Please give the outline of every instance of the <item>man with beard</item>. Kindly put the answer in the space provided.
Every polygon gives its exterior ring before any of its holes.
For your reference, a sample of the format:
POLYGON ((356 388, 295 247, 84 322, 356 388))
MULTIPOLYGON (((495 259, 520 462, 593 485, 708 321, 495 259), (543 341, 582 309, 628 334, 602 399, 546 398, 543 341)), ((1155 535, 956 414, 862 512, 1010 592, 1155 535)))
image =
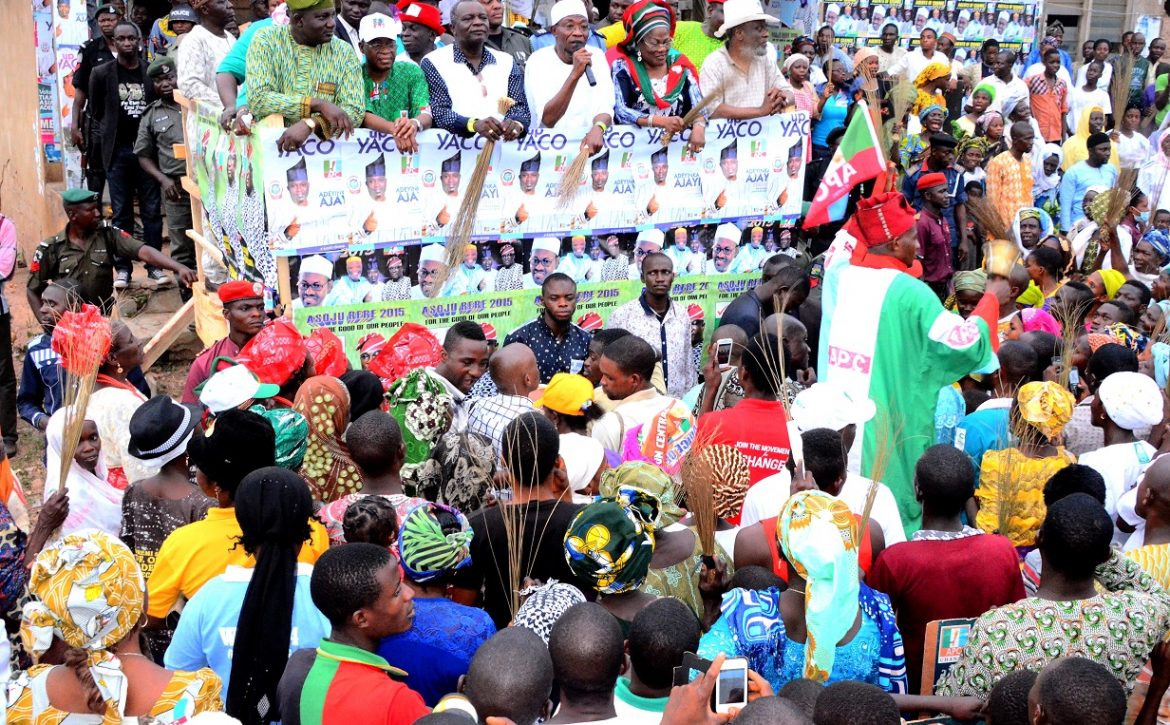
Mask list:
POLYGON ((742 232, 735 224, 728 222, 717 226, 713 242, 712 261, 714 273, 721 274, 734 273, 733 261, 736 260, 739 243, 742 237, 742 232))
POLYGON ((549 275, 544 279, 541 289, 542 312, 538 318, 516 329, 505 338, 505 346, 515 343, 522 343, 530 348, 535 355, 540 374, 540 384, 547 384, 556 373, 578 373, 582 371, 592 337, 588 332, 572 322, 577 302, 577 285, 566 275, 557 272, 549 275))
POLYGON ((404 264, 400 255, 392 255, 387 261, 387 279, 383 284, 381 294, 382 301, 395 301, 411 299, 411 279, 404 275, 404 264))
POLYGON ((446 248, 440 244, 431 244, 422 248, 420 255, 418 267, 418 284, 411 288, 410 299, 429 299, 439 297, 444 297, 454 294, 455 280, 454 275, 449 275, 444 284, 440 287, 439 276, 442 271, 447 269, 446 262, 446 248))
POLYGON ((411 3, 398 15, 402 25, 401 38, 406 55, 401 61, 421 64, 423 58, 437 48, 436 39, 444 33, 440 12, 435 6, 419 3, 411 3))
POLYGON ((436 194, 432 193, 430 208, 425 220, 425 231, 429 234, 440 234, 453 220, 462 202, 462 196, 460 192, 461 178, 461 151, 456 151, 453 155, 441 162, 440 173, 440 192, 436 194))
POLYGON ((314 255, 301 260, 298 283, 299 297, 292 302, 292 307, 295 308, 324 306, 332 291, 332 284, 333 264, 323 256, 314 255))
POLYGON ((531 273, 524 276, 523 289, 536 289, 541 287, 546 277, 557 269, 560 240, 554 237, 540 237, 533 240, 531 247, 530 262, 531 273))
POLYGON ((593 261, 586 252, 587 242, 585 235, 574 235, 571 239, 571 251, 560 259, 557 269, 571 278, 577 284, 585 282, 593 261))
POLYGON ((499 247, 500 267, 495 272, 494 291, 500 292, 520 290, 524 285, 524 276, 523 266, 516 262, 515 249, 511 243, 504 243, 499 247))
POLYGON ((695 67, 701 71, 704 60, 721 47, 722 41, 715 35, 724 22, 724 0, 709 0, 707 4, 707 18, 701 22, 695 21, 680 21, 676 25, 672 46, 690 60, 695 67))
POLYGON ((347 135, 360 126, 365 114, 361 65, 353 48, 341 43, 332 43, 335 11, 331 0, 294 0, 288 4, 289 22, 288 26, 274 25, 255 35, 247 54, 247 77, 249 108, 256 119, 276 113, 284 117, 287 128, 276 144, 283 152, 299 149, 312 133, 324 139, 347 135))
POLYGON ((240 280, 234 280, 219 287, 217 293, 222 305, 222 312, 228 324, 228 335, 215 343, 198 355, 191 365, 182 393, 181 402, 187 404, 199 403, 195 389, 212 375, 211 366, 218 357, 235 358, 246 344, 263 329, 266 323, 262 284, 240 280))
POLYGON ((360 304, 369 300, 373 287, 363 274, 363 262, 361 257, 355 255, 347 258, 346 263, 346 275, 336 282, 332 297, 331 304, 343 305, 360 304))

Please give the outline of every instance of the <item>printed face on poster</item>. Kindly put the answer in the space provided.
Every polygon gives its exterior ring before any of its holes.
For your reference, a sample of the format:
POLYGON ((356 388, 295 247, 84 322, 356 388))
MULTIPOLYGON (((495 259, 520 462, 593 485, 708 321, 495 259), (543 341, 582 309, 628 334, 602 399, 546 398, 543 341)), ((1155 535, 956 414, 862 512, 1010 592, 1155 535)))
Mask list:
POLYGON ((1042 14, 1041 2, 1026 1, 985 3, 974 0, 906 0, 892 3, 828 3, 824 5, 823 24, 832 28, 839 44, 847 47, 880 46, 883 29, 889 24, 897 26, 901 47, 915 47, 923 30, 929 28, 939 35, 948 33, 955 37, 956 47, 964 56, 978 50, 986 39, 997 40, 1003 49, 1029 51, 1037 40, 1037 22, 1042 14))

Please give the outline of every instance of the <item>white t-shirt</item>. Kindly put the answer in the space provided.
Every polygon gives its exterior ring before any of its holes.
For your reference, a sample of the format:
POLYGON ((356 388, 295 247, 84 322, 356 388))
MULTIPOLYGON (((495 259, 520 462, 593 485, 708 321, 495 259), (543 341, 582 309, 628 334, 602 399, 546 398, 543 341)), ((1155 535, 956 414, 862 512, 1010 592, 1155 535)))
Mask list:
MULTIPOLYGON (((786 470, 760 480, 749 489, 744 502, 740 525, 745 528, 767 518, 777 516, 790 494, 791 476, 786 470)), ((906 541, 903 524, 893 494, 885 484, 879 484, 870 518, 881 527, 887 546, 906 541)), ((862 514, 871 479, 849 472, 839 498, 845 502, 855 514, 862 514)))
POLYGON ((1112 110, 1111 100, 1109 92, 1098 83, 1097 88, 1092 91, 1083 91, 1083 84, 1074 87, 1069 94, 1069 112, 1066 117, 1069 128, 1075 133, 1079 121, 1084 110, 1093 106, 1098 106, 1102 107, 1106 115, 1111 114, 1112 110))
POLYGON ((1127 137, 1124 133, 1119 133, 1118 148, 1119 159, 1122 169, 1138 169, 1152 156, 1152 148, 1148 139, 1139 131, 1135 131, 1131 137, 1127 137))
MULTIPOLYGON (((592 62, 591 66, 596 84, 591 87, 584 75, 576 84, 564 114, 556 124, 547 128, 564 133, 568 132, 583 133, 590 130, 597 115, 607 113, 612 115, 614 103, 614 89, 611 72, 603 51, 587 44, 586 48, 591 54, 592 62)), ((542 118, 545 107, 561 90, 574 67, 561 61, 554 45, 539 49, 532 54, 525 66, 525 89, 531 114, 533 127, 545 127, 542 118)))
MULTIPOLYGON (((1077 462, 1095 469, 1104 478, 1106 490, 1105 507, 1112 520, 1119 515, 1133 526, 1143 521, 1133 510, 1136 500, 1136 494, 1123 501, 1123 497, 1136 489, 1143 471, 1156 455, 1155 447, 1143 440, 1131 443, 1115 444, 1082 454, 1077 462)), ((1115 531, 1114 541, 1120 544, 1129 536, 1115 531)))

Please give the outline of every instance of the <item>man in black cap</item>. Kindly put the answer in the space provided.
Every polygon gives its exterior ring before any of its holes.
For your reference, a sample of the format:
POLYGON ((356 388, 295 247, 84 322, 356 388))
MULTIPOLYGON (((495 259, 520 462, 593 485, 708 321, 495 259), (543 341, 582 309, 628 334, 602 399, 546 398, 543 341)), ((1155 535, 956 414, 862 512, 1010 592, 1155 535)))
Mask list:
POLYGON ((161 57, 150 64, 147 73, 152 82, 157 99, 148 106, 141 119, 134 149, 142 169, 159 184, 167 221, 171 259, 193 269, 196 263, 193 244, 185 232, 193 226, 189 194, 181 187, 181 179, 185 172, 185 163, 174 155, 174 144, 183 144, 183 130, 181 109, 175 101, 176 71, 175 61, 166 57, 161 57))
POLYGON ((387 185, 385 156, 382 152, 375 159, 366 165, 365 170, 366 189, 368 194, 368 199, 364 197, 350 203, 349 229, 356 230, 359 226, 365 235, 373 234, 378 229, 377 206, 386 201, 386 189, 387 185))
POLYGON ((138 259, 151 266, 164 268, 176 273, 183 285, 191 285, 197 278, 195 271, 173 260, 154 248, 145 245, 117 227, 103 224, 100 200, 95 192, 82 189, 70 189, 62 195, 65 211, 69 220, 61 233, 39 244, 29 265, 30 276, 27 287, 27 295, 31 310, 41 309, 41 294, 51 281, 73 278, 78 284, 77 293, 83 302, 93 304, 107 312, 112 308, 114 289, 114 259, 118 257, 138 259))
POLYGON ((74 96, 73 107, 70 117, 73 121, 70 137, 74 146, 84 152, 87 188, 100 194, 104 191, 105 175, 98 138, 93 137, 91 125, 92 120, 87 102, 89 94, 89 84, 93 69, 115 59, 116 52, 113 40, 113 31, 119 20, 114 4, 103 4, 96 9, 95 18, 100 34, 82 44, 78 53, 79 61, 73 75, 74 96))
POLYGON ((966 230, 966 209, 967 193, 960 182, 961 172, 954 164, 957 140, 949 134, 939 133, 930 137, 929 146, 922 167, 904 178, 901 192, 916 210, 921 211, 923 206, 923 197, 917 186, 919 178, 924 174, 935 173, 942 173, 947 179, 946 189, 950 202, 942 211, 951 233, 952 258, 962 263, 970 256, 966 244, 959 245, 961 240, 965 242, 966 230))
POLYGON ((462 197, 460 193, 461 177, 461 151, 456 151, 453 155, 442 161, 439 175, 441 193, 433 196, 426 219, 427 227, 432 235, 437 233, 444 228, 452 221, 461 204, 462 197))
MULTIPOLYGON (((138 135, 140 120, 147 107, 154 99, 153 85, 147 82, 146 63, 141 54, 141 38, 137 26, 124 20, 115 26, 113 39, 117 50, 116 62, 96 68, 90 80, 89 96, 95 136, 100 138, 102 155, 100 160, 109 183, 114 225, 125 230, 134 230, 134 200, 138 200, 145 243, 157 250, 161 249, 162 239, 161 200, 158 181, 142 172, 134 148, 138 135)), ((132 258, 115 259, 116 275, 114 285, 117 290, 128 286, 132 269, 132 258)), ((169 278, 158 267, 148 266, 148 277, 156 283, 169 283, 169 278)))

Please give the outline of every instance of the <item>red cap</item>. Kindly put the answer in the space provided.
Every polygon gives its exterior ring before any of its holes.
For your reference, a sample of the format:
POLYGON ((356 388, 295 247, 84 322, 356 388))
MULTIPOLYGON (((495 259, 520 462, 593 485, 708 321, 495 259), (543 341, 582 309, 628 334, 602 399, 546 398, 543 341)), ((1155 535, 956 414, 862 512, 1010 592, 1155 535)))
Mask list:
POLYGON ((916 221, 916 213, 900 192, 885 192, 873 196, 860 199, 854 216, 846 226, 846 230, 867 247, 881 246, 899 237, 915 227, 916 221))
POLYGON ((369 333, 359 339, 357 345, 357 350, 360 354, 375 354, 385 345, 386 341, 384 337, 378 333, 369 333))
POLYGON ((420 3, 403 0, 398 5, 400 21, 416 23, 433 30, 437 35, 442 35, 445 31, 442 22, 442 17, 438 8, 420 3))
POLYGON ((234 280, 221 285, 218 289, 217 293, 221 303, 225 304, 244 299, 263 299, 263 285, 258 282, 252 282, 241 280, 234 280))
POLYGON ((933 172, 921 175, 917 182, 917 190, 923 190, 938 186, 946 186, 948 182, 945 175, 939 172, 933 172))
POLYGON ((705 315, 702 307, 695 303, 690 303, 687 308, 687 312, 688 316, 691 321, 699 321, 704 319, 705 315))
POLYGON ((586 331, 595 331, 603 328, 603 321, 600 315, 596 312, 589 311, 578 318, 577 325, 586 331))
POLYGON ((481 327, 487 341, 497 341, 497 332, 494 326, 489 323, 481 323, 481 327))

